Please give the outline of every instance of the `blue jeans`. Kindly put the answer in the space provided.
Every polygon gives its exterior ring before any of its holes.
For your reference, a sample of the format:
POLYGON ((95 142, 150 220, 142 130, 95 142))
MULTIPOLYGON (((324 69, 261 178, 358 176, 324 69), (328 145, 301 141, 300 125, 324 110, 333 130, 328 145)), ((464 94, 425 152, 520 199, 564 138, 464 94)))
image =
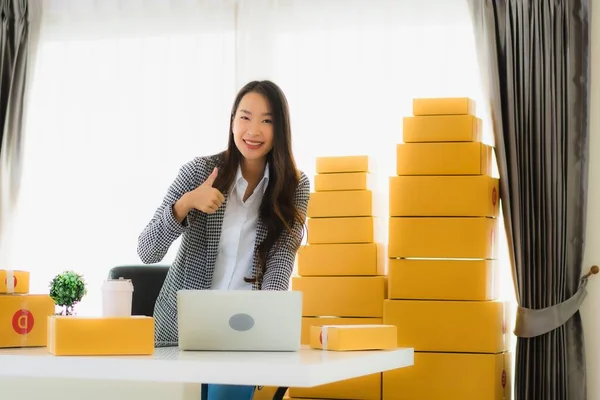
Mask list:
POLYGON ((208 386, 207 396, 202 395, 202 399, 211 400, 252 400, 255 389, 255 386, 229 385, 214 384, 210 384, 203 387, 208 386))

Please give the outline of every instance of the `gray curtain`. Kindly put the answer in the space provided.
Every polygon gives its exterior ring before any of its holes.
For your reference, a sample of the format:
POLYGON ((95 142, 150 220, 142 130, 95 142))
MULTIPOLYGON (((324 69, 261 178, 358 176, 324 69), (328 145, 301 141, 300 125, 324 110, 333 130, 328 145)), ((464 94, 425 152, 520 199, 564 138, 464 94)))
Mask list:
POLYGON ((586 215, 589 119, 590 19, 589 1, 582 0, 468 0, 473 19, 483 81, 489 100, 495 136, 495 149, 500 174, 502 202, 518 305, 515 327, 517 342, 515 370, 515 400, 586 400, 586 374, 584 337, 579 308, 586 295, 587 275, 581 278, 586 215))
POLYGON ((16 203, 21 175, 23 142, 22 133, 22 127, 28 53, 29 23, 28 0, 0 0, 0 17, 2 25, 0 29, 0 196, 0 241, 6 241, 9 234, 6 230, 11 214, 11 209, 16 203))

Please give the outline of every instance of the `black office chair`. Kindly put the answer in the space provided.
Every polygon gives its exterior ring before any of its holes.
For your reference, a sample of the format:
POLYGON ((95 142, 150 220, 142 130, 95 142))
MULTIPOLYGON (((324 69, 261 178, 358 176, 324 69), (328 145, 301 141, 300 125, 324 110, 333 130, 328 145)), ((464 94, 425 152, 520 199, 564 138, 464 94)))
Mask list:
POLYGON ((131 265, 127 266, 119 266, 112 268, 109 272, 109 279, 117 279, 122 278, 131 280, 134 288, 132 299, 132 315, 153 316, 156 300, 161 289, 169 269, 169 265, 131 265))

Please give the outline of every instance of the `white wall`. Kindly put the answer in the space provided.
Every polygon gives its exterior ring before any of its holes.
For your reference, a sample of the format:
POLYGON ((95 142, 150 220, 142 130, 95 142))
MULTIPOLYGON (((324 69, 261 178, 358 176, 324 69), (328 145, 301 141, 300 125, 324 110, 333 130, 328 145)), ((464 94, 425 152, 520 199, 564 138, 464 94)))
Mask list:
MULTIPOLYGON (((592 54, 591 58, 592 66, 591 79, 592 83, 591 98, 591 123, 589 161, 589 184, 586 250, 584 260, 584 271, 593 265, 600 265, 600 247, 598 243, 600 239, 600 115, 598 111, 600 104, 600 2, 592 8, 592 54)), ((581 311, 585 333, 587 366, 588 400, 594 400, 600 399, 600 381, 598 377, 600 370, 600 314, 597 307, 600 302, 600 274, 592 278, 588 285, 588 294, 581 311)))

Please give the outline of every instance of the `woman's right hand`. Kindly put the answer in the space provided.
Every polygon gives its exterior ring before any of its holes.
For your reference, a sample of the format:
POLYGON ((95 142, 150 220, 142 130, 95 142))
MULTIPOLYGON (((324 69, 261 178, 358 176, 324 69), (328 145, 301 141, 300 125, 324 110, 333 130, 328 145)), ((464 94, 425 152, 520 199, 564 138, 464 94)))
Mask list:
POLYGON ((224 196, 220 191, 212 186, 218 174, 218 169, 215 167, 214 169, 204 183, 203 183, 195 189, 183 195, 174 205, 174 214, 176 219, 181 223, 185 218, 189 212, 193 208, 208 214, 214 213, 222 204, 224 200, 224 196))

